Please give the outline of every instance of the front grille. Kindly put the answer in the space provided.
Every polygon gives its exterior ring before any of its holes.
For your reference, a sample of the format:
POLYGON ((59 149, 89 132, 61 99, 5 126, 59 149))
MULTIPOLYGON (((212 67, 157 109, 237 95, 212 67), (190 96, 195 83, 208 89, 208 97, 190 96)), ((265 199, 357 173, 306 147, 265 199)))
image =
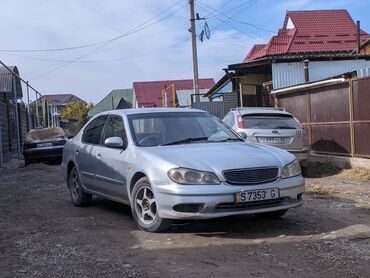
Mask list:
POLYGON ((278 167, 269 167, 267 168, 252 168, 244 169, 224 170, 223 174, 227 182, 231 184, 244 185, 251 185, 269 182, 274 180, 278 178, 278 167))

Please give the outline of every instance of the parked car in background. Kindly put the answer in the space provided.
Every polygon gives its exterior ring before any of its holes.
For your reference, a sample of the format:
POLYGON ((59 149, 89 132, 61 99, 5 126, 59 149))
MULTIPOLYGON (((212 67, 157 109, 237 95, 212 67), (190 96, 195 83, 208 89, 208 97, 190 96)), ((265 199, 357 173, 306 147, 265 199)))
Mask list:
POLYGON ((26 134, 23 149, 23 153, 25 161, 25 167, 31 163, 35 162, 56 161, 61 161, 62 157, 63 148, 68 139, 66 134, 62 128, 58 127, 51 128, 33 129, 26 134))
POLYGON ((223 122, 225 123, 238 133, 247 141, 255 142, 273 146, 286 150, 296 156, 302 166, 306 166, 309 155, 309 150, 307 132, 296 118, 291 114, 282 109, 277 108, 255 107, 248 107, 244 108, 237 108, 232 110, 224 117, 223 122))
POLYGON ((305 189, 300 167, 295 157, 288 152, 267 146, 246 142, 232 130, 215 117, 202 110, 173 108, 144 108, 116 110, 100 113, 88 122, 76 136, 66 144, 63 153, 62 169, 71 195, 71 199, 75 206, 86 206, 91 204, 92 194, 130 205, 135 222, 140 229, 155 232, 168 229, 174 219, 202 219, 244 214, 255 214, 262 217, 281 217, 288 209, 302 205, 302 195, 305 189))

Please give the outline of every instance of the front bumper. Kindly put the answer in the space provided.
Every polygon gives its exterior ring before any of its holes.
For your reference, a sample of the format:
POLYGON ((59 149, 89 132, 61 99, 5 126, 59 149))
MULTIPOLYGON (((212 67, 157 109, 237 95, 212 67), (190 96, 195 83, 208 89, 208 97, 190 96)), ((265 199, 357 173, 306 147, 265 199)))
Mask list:
POLYGON ((237 186, 224 183, 217 185, 181 185, 173 183, 169 184, 163 184, 152 182, 153 188, 156 198, 159 216, 163 218, 176 219, 204 219, 222 217, 234 215, 252 214, 280 210, 284 210, 302 205, 302 201, 301 197, 305 190, 304 178, 301 176, 284 179, 279 179, 273 182, 251 186, 237 186), (280 199, 253 203, 235 203, 235 193, 250 190, 269 189, 267 188, 279 188, 280 195, 280 199), (183 204, 190 205, 199 205, 200 210, 196 212, 179 212, 173 208, 183 204))

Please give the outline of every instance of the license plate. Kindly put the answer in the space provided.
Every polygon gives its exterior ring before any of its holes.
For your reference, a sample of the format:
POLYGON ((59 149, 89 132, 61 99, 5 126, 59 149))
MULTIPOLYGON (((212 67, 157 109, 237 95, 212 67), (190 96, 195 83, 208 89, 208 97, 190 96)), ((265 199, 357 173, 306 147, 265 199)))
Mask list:
POLYGON ((258 190, 254 190, 238 192, 235 197, 237 203, 252 202, 258 201, 269 200, 278 199, 279 197, 279 189, 277 188, 271 188, 273 189, 258 190))
POLYGON ((258 138, 259 143, 268 144, 283 144, 287 142, 287 138, 281 137, 262 137, 258 138))
POLYGON ((39 143, 38 145, 37 143, 37 148, 41 148, 50 147, 52 146, 52 143, 39 143))

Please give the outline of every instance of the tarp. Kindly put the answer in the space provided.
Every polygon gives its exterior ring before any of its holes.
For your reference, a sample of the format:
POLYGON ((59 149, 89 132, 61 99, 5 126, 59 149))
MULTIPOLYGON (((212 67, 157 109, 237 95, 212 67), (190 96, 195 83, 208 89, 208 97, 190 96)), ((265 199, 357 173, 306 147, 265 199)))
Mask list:
POLYGON ((33 129, 28 132, 25 137, 25 142, 30 142, 34 140, 40 140, 53 138, 57 137, 66 136, 66 134, 63 129, 59 127, 54 127, 56 128, 49 128, 37 129, 33 129))

